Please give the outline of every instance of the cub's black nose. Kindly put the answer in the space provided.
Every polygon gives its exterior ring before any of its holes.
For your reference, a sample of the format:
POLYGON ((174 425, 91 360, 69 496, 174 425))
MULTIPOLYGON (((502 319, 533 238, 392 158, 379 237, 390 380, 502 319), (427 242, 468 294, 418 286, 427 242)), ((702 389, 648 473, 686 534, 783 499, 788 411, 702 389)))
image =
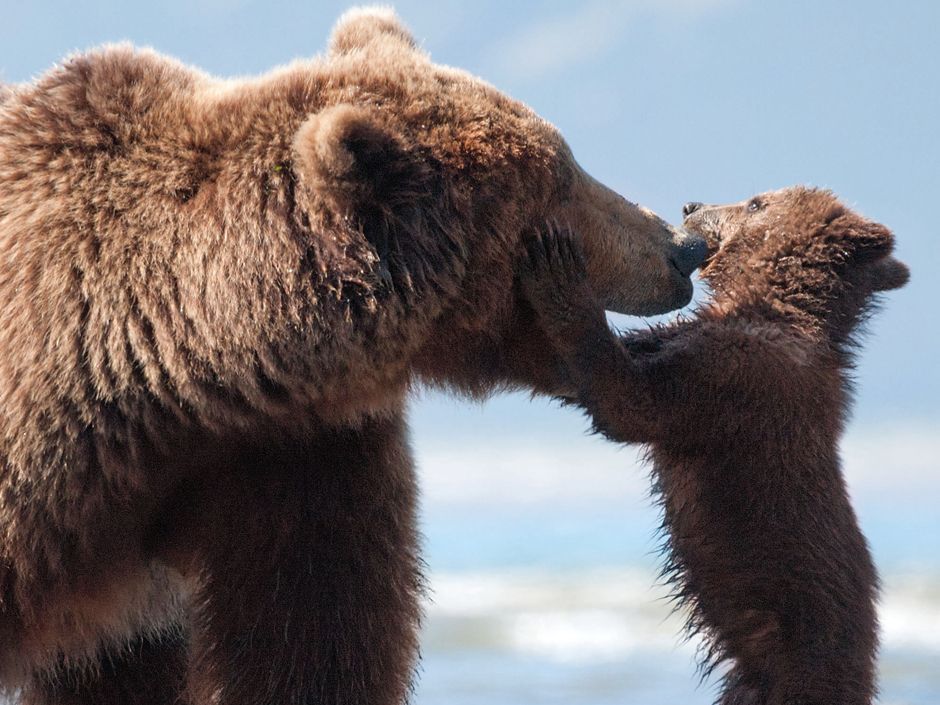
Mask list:
POLYGON ((703 207, 704 204, 700 202, 688 202, 683 206, 682 211, 684 217, 687 217, 696 211, 703 207))
POLYGON ((674 249, 671 259, 677 270, 684 276, 688 276, 701 265, 708 253, 708 247, 706 241, 700 237, 690 237, 674 249))

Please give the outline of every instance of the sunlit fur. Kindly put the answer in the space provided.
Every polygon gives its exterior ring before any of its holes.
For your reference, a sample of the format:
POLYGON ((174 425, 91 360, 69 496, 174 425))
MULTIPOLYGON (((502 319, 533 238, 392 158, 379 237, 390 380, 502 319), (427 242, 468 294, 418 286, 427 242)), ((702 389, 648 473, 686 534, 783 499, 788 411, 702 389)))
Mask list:
POLYGON ((688 282, 669 261, 687 236, 597 183, 579 168, 557 130, 526 108, 466 73, 432 64, 391 12, 351 12, 336 28, 328 54, 245 80, 219 80, 150 51, 116 45, 73 57, 31 82, 0 93, 0 614, 0 689, 22 689, 25 703, 170 704, 181 686, 192 704, 392 705, 405 698, 417 652, 420 576, 414 513, 415 485, 404 417, 404 397, 415 379, 480 396, 507 385, 557 392, 560 368, 519 291, 515 268, 524 231, 553 217, 583 231, 593 282, 611 306, 638 313, 668 310, 687 302, 688 282))
POLYGON ((569 233, 552 233, 531 242, 526 290, 580 392, 577 398, 600 432, 617 441, 648 444, 667 538, 664 574, 689 617, 689 629, 704 636, 706 673, 723 661, 722 705, 868 705, 874 694, 876 572, 847 495, 838 457, 838 445, 849 403, 854 336, 877 292, 904 285, 908 269, 892 257, 893 237, 888 230, 851 212, 826 191, 795 188, 763 195, 760 202, 701 208, 686 219, 686 227, 707 237, 715 251, 702 272, 714 291, 713 300, 692 318, 616 338, 609 329, 585 275, 577 242, 569 233))

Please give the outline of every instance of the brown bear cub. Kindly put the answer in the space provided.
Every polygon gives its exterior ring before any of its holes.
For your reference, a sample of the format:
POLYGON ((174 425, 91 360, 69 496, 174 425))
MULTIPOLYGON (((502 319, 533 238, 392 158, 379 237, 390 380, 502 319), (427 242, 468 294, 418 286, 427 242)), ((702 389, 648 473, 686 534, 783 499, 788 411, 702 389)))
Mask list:
POLYGON ((726 705, 853 705, 872 702, 874 687, 877 575, 848 498, 838 456, 838 444, 850 399, 855 333, 878 292, 898 288, 908 280, 908 268, 892 257, 893 237, 888 230, 849 211, 830 192, 795 187, 761 195, 743 203, 716 207, 687 204, 685 228, 708 238, 712 253, 701 273, 714 290, 712 301, 692 319, 618 337, 611 332, 586 278, 577 239, 567 230, 530 241, 525 287, 544 328, 568 366, 582 405, 599 431, 615 441, 649 443, 669 547, 665 573, 690 609, 689 627, 707 638, 707 668, 727 662, 720 702, 726 705))

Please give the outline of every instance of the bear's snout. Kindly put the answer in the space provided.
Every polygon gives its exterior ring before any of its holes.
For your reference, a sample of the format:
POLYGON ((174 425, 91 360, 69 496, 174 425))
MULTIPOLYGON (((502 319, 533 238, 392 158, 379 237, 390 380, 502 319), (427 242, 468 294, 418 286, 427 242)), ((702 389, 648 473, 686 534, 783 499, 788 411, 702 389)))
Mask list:
POLYGON ((703 202, 688 202, 682 207, 682 211, 683 217, 687 217, 704 206, 703 202))
POLYGON ((674 247, 670 260, 675 268, 685 277, 690 276, 704 261, 708 253, 708 246, 705 239, 696 235, 690 236, 674 247))

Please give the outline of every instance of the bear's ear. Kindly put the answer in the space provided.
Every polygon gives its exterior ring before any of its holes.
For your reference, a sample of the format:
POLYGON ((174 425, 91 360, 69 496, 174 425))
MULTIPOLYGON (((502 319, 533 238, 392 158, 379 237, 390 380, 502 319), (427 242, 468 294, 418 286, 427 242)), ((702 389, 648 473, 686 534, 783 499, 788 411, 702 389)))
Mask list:
POLYGON ((434 174, 422 155, 375 110, 347 104, 341 104, 323 110, 307 119, 298 130, 294 138, 292 148, 295 169, 302 184, 313 196, 327 200, 331 209, 347 216, 360 216, 365 212, 378 210, 387 212, 434 192, 434 174))
POLYGON ((860 264, 878 259, 892 252, 894 244, 894 237, 890 230, 885 226, 867 219, 849 210, 845 209, 826 224, 827 239, 848 254, 854 264, 860 264))
POLYGON ((332 33, 329 45, 330 55, 339 55, 366 48, 384 42, 392 42, 412 50, 416 48, 416 43, 413 37, 397 17, 391 8, 383 7, 367 7, 350 9, 338 21, 332 33))
POLYGON ((886 256, 872 263, 869 268, 869 274, 872 291, 887 291, 900 288, 906 285, 910 278, 910 270, 906 265, 892 256, 886 256))

